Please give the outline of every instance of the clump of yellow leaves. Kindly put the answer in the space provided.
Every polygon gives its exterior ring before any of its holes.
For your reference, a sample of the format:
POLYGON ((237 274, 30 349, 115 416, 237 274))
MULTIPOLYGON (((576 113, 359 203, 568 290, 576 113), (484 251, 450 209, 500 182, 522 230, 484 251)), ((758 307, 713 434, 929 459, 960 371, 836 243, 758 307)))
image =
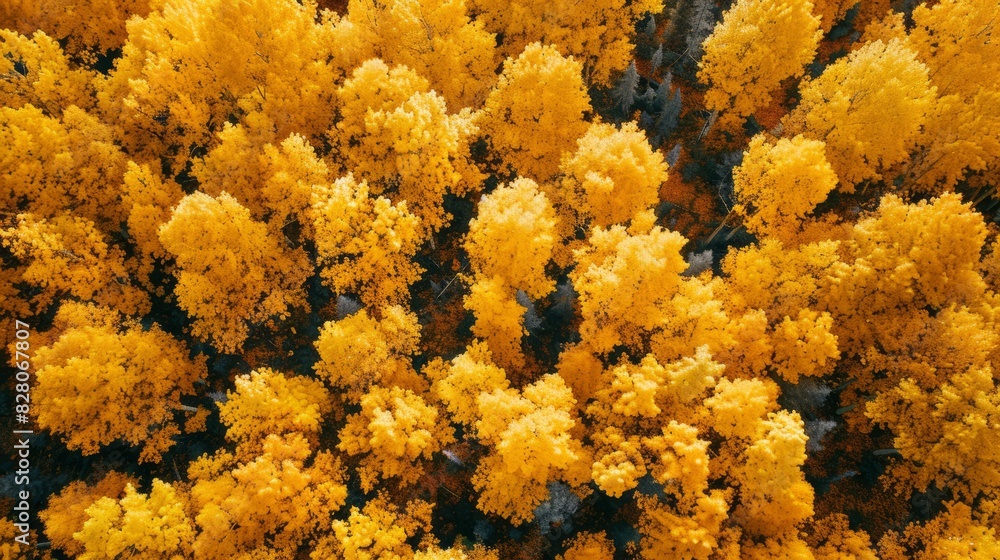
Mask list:
POLYGON ((879 41, 872 42, 829 65, 817 79, 804 82, 800 88, 801 102, 784 120, 786 133, 824 142, 826 147, 826 156, 840 181, 841 189, 849 193, 862 181, 882 178, 882 172, 906 158, 909 150, 914 147, 935 95, 928 80, 928 70, 910 47, 897 39, 886 43, 879 41))
POLYGON ((311 443, 315 445, 323 417, 331 408, 329 394, 322 382, 302 376, 286 376, 267 368, 262 368, 236 378, 234 391, 229 392, 224 402, 219 403, 219 418, 227 426, 226 438, 238 444, 237 456, 249 456, 269 434, 280 435, 297 432, 311 438, 311 443))
POLYGON ((346 400, 358 403, 371 387, 381 385, 399 385, 419 390, 422 383, 413 370, 410 358, 417 350, 420 337, 420 326, 415 315, 397 305, 382 309, 380 320, 370 316, 367 310, 363 310, 337 321, 330 321, 323 326, 315 345, 320 359, 314 366, 315 371, 331 385, 341 391, 346 400))
POLYGON ((314 451, 303 434, 294 433, 281 436, 269 435, 263 440, 260 453, 248 459, 239 459, 224 451, 212 456, 207 455, 193 462, 187 471, 192 483, 190 497, 200 531, 191 545, 197 557, 209 559, 228 558, 239 552, 247 552, 268 543, 279 549, 293 549, 326 529, 331 515, 343 506, 347 496, 343 471, 338 460, 328 451, 314 451))
POLYGON ((564 175, 558 192, 565 216, 574 222, 607 228, 612 225, 625 223, 658 203, 660 186, 667 178, 667 165, 661 153, 653 150, 645 136, 632 121, 619 128, 603 123, 592 124, 584 135, 577 140, 576 150, 562 160, 560 169, 564 175))
POLYGON ((122 321, 117 312, 69 302, 62 306, 56 318, 58 337, 52 343, 37 350, 34 357, 37 379, 33 394, 38 425, 64 437, 67 447, 81 450, 88 455, 98 453, 101 448, 121 438, 134 446, 143 444, 140 460, 158 462, 161 454, 174 444, 171 437, 180 431, 173 421, 174 411, 181 408, 180 396, 194 393, 193 383, 205 377, 204 358, 192 360, 186 347, 156 326, 147 330, 132 321, 122 321))
POLYGON ((777 238, 791 248, 801 231, 804 222, 818 204, 824 201, 829 193, 837 186, 837 177, 825 157, 824 143, 799 136, 789 139, 783 138, 775 142, 768 142, 764 135, 757 135, 751 141, 740 166, 733 172, 734 190, 740 204, 733 209, 744 216, 744 226, 760 238, 777 238))
POLYGON ((117 558, 126 553, 139 557, 152 557, 179 560, 190 556, 195 534, 194 526, 186 511, 187 506, 185 496, 177 493, 171 484, 155 479, 149 494, 138 493, 131 483, 126 485, 124 495, 119 501, 103 496, 86 509, 87 519, 79 532, 74 534, 74 538, 83 544, 83 550, 77 557, 88 560, 100 560, 117 558))
POLYGON ((358 184, 351 174, 328 185, 318 185, 312 188, 311 206, 320 273, 326 284, 339 293, 357 293, 368 306, 400 305, 408 299, 410 285, 418 279, 423 270, 413 259, 419 246, 421 220, 410 212, 406 200, 395 205, 385 197, 372 197, 365 182, 358 184))
POLYGON ((703 44, 704 54, 699 61, 699 80, 710 86, 705 98, 706 108, 723 112, 722 121, 734 124, 768 104, 772 94, 786 78, 802 76, 806 65, 813 60, 821 37, 819 18, 813 15, 813 3, 809 0, 794 0, 778 3, 761 0, 739 0, 723 14, 723 18, 703 44))
POLYGON ((585 133, 588 126, 583 117, 590 108, 586 90, 581 75, 581 65, 572 56, 566 57, 555 47, 532 42, 515 58, 508 58, 497 83, 488 95, 479 123, 482 133, 488 137, 493 148, 505 164, 522 176, 542 183, 557 175, 562 153, 571 151, 576 140, 585 133))
POLYGON ((373 387, 361 400, 361 412, 348 417, 347 423, 340 433, 339 449, 352 456, 364 453, 360 474, 362 487, 366 492, 371 491, 379 480, 397 477, 402 484, 412 483, 423 474, 425 464, 434 454, 453 441, 452 429, 439 417, 437 408, 427 404, 421 396, 409 390, 396 387, 389 388, 373 387))
POLYGON ((579 441, 570 434, 575 422, 571 414, 575 402, 572 393, 559 376, 552 373, 519 391, 498 388, 478 395, 477 437, 492 448, 492 453, 481 461, 472 480, 473 484, 480 492, 478 506, 482 511, 496 513, 518 524, 532 519, 534 510, 548 495, 547 483, 560 479, 572 482, 579 475, 577 465, 583 457, 579 441))
POLYGON ((251 326, 288 316, 291 307, 305 305, 302 286, 307 274, 307 259, 301 251, 291 250, 268 231, 266 225, 253 219, 249 210, 224 191, 217 198, 198 192, 183 198, 174 210, 171 219, 160 227, 159 238, 166 250, 175 258, 177 283, 174 292, 181 307, 193 317, 192 334, 202 340, 210 340, 221 350, 231 352, 239 350, 249 335, 251 326))

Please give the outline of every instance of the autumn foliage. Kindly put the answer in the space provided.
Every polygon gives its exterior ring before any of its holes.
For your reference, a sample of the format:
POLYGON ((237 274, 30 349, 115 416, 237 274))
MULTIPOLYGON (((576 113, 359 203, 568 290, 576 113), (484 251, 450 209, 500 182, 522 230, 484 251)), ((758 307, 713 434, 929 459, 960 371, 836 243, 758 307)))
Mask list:
MULTIPOLYGON (((0 5, 0 332, 6 352, 2 402, 14 404, 13 420, 31 433, 31 528, 0 519, 0 558, 231 560, 620 560, 939 560, 1000 558, 1000 196, 1000 11, 992 0, 732 0, 511 0, 7 0, 0 5)), ((19 483, 3 478, 0 503, 7 508, 19 483)))

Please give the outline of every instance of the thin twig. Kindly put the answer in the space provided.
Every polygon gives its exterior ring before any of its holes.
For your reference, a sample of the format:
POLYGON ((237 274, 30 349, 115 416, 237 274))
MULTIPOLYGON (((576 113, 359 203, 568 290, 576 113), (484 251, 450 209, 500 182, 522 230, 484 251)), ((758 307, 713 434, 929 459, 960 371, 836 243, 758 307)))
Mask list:
POLYGON ((469 265, 465 264, 460 270, 448 283, 435 298, 435 301, 442 296, 447 290, 461 274, 465 269, 469 265))
POLYGON ((714 238, 721 230, 726 224, 733 213, 731 210, 724 218, 722 222, 719 225, 713 232, 705 242, 705 244, 711 243, 714 238))
MULTIPOLYGON (((675 65, 680 61, 685 57, 690 49, 689 45, 678 57, 678 58, 665 69, 668 71, 675 65)), ((693 57, 689 57, 693 61, 693 57)), ((675 52, 671 54, 676 54, 675 52)))

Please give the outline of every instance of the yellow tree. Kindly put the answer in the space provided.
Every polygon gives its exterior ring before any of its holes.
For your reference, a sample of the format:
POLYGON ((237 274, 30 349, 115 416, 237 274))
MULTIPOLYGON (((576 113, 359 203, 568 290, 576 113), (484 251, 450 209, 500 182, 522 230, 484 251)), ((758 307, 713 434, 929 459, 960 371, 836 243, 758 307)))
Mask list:
POLYGON ((44 4, 22 0, 12 0, 0 8, 0 28, 11 29, 27 34, 41 28, 54 39, 65 42, 69 54, 89 64, 93 63, 98 56, 122 47, 126 39, 126 21, 133 16, 145 16, 150 8, 148 0, 90 0, 81 3, 74 0, 55 0, 44 4))
MULTIPOLYGON (((129 238, 135 249, 136 269, 139 282, 150 289, 149 275, 169 259, 169 255, 159 239, 159 228, 171 218, 171 209, 177 205, 184 196, 182 189, 175 181, 163 178, 153 165, 147 163, 139 164, 129 160, 123 179, 122 204, 126 213, 129 238)), ((162 288, 156 288, 158 295, 163 295, 162 288)))
POLYGON ((230 558, 241 552, 248 552, 266 545, 281 550, 292 550, 328 529, 330 517, 346 502, 347 490, 343 483, 345 476, 339 461, 328 452, 313 452, 304 435, 293 433, 284 436, 268 435, 262 443, 261 452, 253 458, 240 460, 223 450, 213 456, 205 455, 189 465, 188 475, 192 482, 191 503, 200 531, 192 545, 196 557, 212 560, 230 558))
POLYGON ((785 316, 796 316, 801 309, 817 307, 822 299, 826 276, 832 274, 841 263, 839 251, 841 242, 832 240, 801 245, 793 248, 785 248, 779 240, 767 239, 759 243, 739 250, 729 252, 722 263, 722 271, 726 278, 725 296, 730 307, 742 313, 749 309, 763 310, 771 320, 780 320, 785 316))
POLYGON ((640 542, 642 559, 651 559, 667 557, 707 560, 717 547, 722 524, 727 519, 729 506, 726 491, 708 489, 710 469, 709 442, 698 438, 697 428, 671 420, 662 430, 661 434, 647 440, 646 445, 659 457, 653 472, 654 479, 664 485, 673 505, 665 504, 656 497, 641 497, 638 501, 642 513, 639 520, 639 527, 643 536, 640 542))
POLYGON ((752 442, 742 453, 739 465, 730 467, 730 476, 739 490, 739 505, 733 513, 743 527, 754 534, 769 536, 777 536, 795 529, 801 523, 813 515, 813 487, 806 481, 801 468, 806 459, 805 446, 808 439, 804 433, 802 421, 797 412, 781 411, 768 413, 766 420, 759 421, 755 432, 751 437, 752 442))
POLYGON ((503 367, 521 367, 524 363, 524 358, 521 348, 521 339, 527 332, 524 326, 524 313, 528 310, 517 301, 515 289, 506 283, 502 276, 477 276, 464 299, 464 307, 473 313, 475 321, 471 329, 474 335, 488 344, 496 363, 503 367))
MULTIPOLYGON (((981 300, 973 303, 971 307, 953 303, 935 313, 932 307, 908 309, 906 305, 888 312, 873 315, 872 323, 885 325, 879 339, 866 342, 870 345, 859 356, 864 361, 859 364, 848 362, 851 375, 858 381, 840 396, 845 405, 869 396, 897 394, 904 381, 929 393, 937 388, 960 383, 956 378, 978 369, 992 369, 996 354, 993 347, 997 338, 995 330, 995 294, 988 294, 981 300)), ((847 416, 848 420, 865 430, 869 425, 863 409, 856 414, 847 416)), ((930 434, 941 427, 936 424, 952 422, 947 416, 943 416, 927 425, 929 443, 933 439, 930 434)), ((910 476, 900 474, 903 484, 915 484, 910 476)), ((914 432, 915 428, 904 425, 900 431, 914 432)), ((974 383, 970 377, 961 377, 961 383, 974 383)), ((904 406, 900 401, 893 405, 904 406)), ((927 395, 932 402, 935 397, 927 395)))
POLYGON ((420 218, 421 237, 440 229, 450 218, 442 207, 445 193, 463 194, 480 186, 481 176, 470 160, 469 145, 477 131, 470 110, 450 115, 444 98, 431 89, 428 81, 406 66, 390 67, 378 59, 370 59, 359 66, 337 91, 341 117, 330 132, 345 166, 369 185, 375 194, 387 194, 398 202, 406 201, 411 212, 420 218))
POLYGON ((635 487, 641 477, 648 473, 662 488, 663 495, 638 497, 641 556, 645 558, 738 558, 741 537, 749 545, 762 538, 775 541, 768 546, 806 547, 801 541, 781 544, 787 535, 795 536, 812 512, 812 491, 800 470, 805 458, 806 437, 798 415, 777 411, 778 386, 770 380, 730 380, 722 377, 724 366, 714 360, 705 345, 686 358, 663 365, 651 354, 637 364, 622 362, 603 373, 602 387, 593 394, 586 412, 594 457, 591 476, 602 490, 615 497, 635 487))
MULTIPOLYGON (((724 366, 714 361, 704 346, 695 355, 661 367, 652 355, 635 365, 623 364, 606 371, 604 388, 597 392, 586 412, 592 424, 604 432, 599 437, 591 436, 599 462, 618 467, 620 475, 628 475, 629 463, 640 473, 647 472, 662 486, 665 497, 648 496, 637 499, 640 510, 641 553, 644 558, 728 558, 734 546, 739 550, 740 532, 772 539, 797 532, 812 510, 812 494, 800 468, 805 459, 805 437, 798 415, 776 411, 778 388, 772 381, 720 379, 724 366), (617 459, 604 434, 620 431, 619 441, 640 443, 637 451, 617 459)), ((635 480, 621 487, 613 477, 599 483, 617 493, 635 486, 635 480)), ((599 463, 594 463, 594 477, 598 481, 599 463)), ((627 451, 627 446, 617 444, 618 450, 627 451)))
MULTIPOLYGON (((332 522, 333 533, 322 538, 309 556, 314 560, 322 560, 328 558, 342 558, 346 560, 389 560, 415 557, 413 548, 407 541, 430 531, 433 504, 418 500, 410 500, 402 507, 390 501, 388 494, 380 492, 377 497, 368 501, 363 508, 352 506, 347 519, 337 519, 332 522)), ((491 560, 488 556, 481 560, 491 560)))
POLYGON ((930 83, 937 88, 938 97, 932 109, 919 141, 920 146, 908 168, 910 178, 921 188, 950 188, 969 173, 996 170, 1000 154, 1000 48, 993 39, 996 5, 986 0, 948 0, 932 4, 924 3, 913 10, 913 26, 908 39, 920 59, 929 69, 930 83))
POLYGON ((717 353, 733 346, 734 342, 730 328, 730 320, 717 294, 722 288, 721 278, 712 278, 706 273, 701 276, 682 278, 676 292, 662 300, 663 310, 662 321, 649 338, 649 347, 660 360, 670 361, 694 354, 700 346, 707 346, 712 353, 717 353))
POLYGON ((659 151, 654 151, 634 122, 627 122, 619 128, 603 123, 591 124, 587 131, 576 143, 576 150, 563 158, 560 169, 563 174, 557 196, 564 218, 579 225, 593 225, 604 227, 627 222, 643 211, 650 209, 658 202, 660 185, 667 179, 667 165, 659 151))
POLYGON ((543 183, 556 175, 563 153, 572 151, 576 140, 586 132, 588 126, 583 116, 590 111, 589 99, 581 74, 581 65, 572 56, 564 57, 554 46, 531 43, 515 58, 508 58, 498 81, 487 97, 479 122, 481 131, 503 163, 521 176, 543 183))
POLYGON ((905 159, 917 140, 935 95, 928 78, 928 69, 917 57, 915 52, 899 39, 886 42, 878 41, 872 42, 829 65, 820 77, 802 84, 800 88, 801 103, 783 121, 786 133, 825 142, 827 158, 839 178, 841 189, 850 193, 861 181, 882 179, 882 172, 905 159))
POLYGON ((287 377, 268 368, 260 368, 247 375, 238 376, 235 381, 236 389, 227 393, 225 401, 219 403, 219 418, 226 426, 226 439, 238 443, 237 454, 242 457, 252 456, 259 448, 266 436, 299 433, 305 435, 313 446, 317 444, 323 416, 331 410, 329 392, 320 381, 301 376, 287 377))
POLYGON ((494 34, 486 31, 481 21, 470 19, 467 4, 464 0, 392 0, 382 3, 353 0, 348 2, 346 15, 338 24, 340 31, 359 44, 357 48, 362 59, 379 58, 392 65, 405 65, 427 79, 434 90, 440 93, 452 108, 476 107, 482 103, 495 78, 494 54, 496 42, 494 34))
MULTIPOLYGON (((878 212, 856 223, 843 252, 845 259, 828 274, 821 299, 834 318, 834 332, 847 355, 857 360, 850 372, 858 381, 840 396, 845 405, 873 394, 876 400, 847 420, 865 429, 867 422, 861 411, 876 422, 894 427, 897 448, 906 450, 897 475, 903 485, 924 487, 932 481, 953 486, 956 492, 972 493, 996 483, 993 476, 956 463, 959 457, 996 436, 982 426, 995 408, 990 358, 997 334, 994 329, 996 304, 980 274, 980 257, 987 234, 982 216, 966 205, 958 195, 948 194, 932 200, 909 205, 893 195, 883 197, 878 212), (952 401, 955 395, 964 395, 964 400, 952 401)), ((986 454, 974 463, 988 465, 993 460, 986 454)))
POLYGON ((617 343, 640 347, 644 334, 653 330, 663 322, 662 300, 667 299, 677 292, 682 281, 680 274, 688 267, 680 252, 687 241, 681 234, 654 227, 645 233, 632 235, 621 225, 607 229, 593 228, 588 245, 575 251, 576 266, 569 274, 578 295, 583 321, 580 326, 580 333, 584 343, 599 353, 608 353, 617 343))
POLYGON ((93 76, 86 70, 73 65, 56 40, 42 31, 36 31, 28 37, 13 31, 13 25, 5 25, 0 21, 0 74, 6 77, 0 84, 0 95, 6 107, 15 109, 30 105, 42 110, 50 117, 58 117, 63 111, 73 105, 83 109, 90 109, 93 104, 93 98, 89 83, 93 76))
POLYGON ((633 57, 634 46, 631 40, 637 22, 648 14, 658 14, 664 9, 662 0, 639 0, 631 2, 616 0, 603 0, 588 3, 585 8, 569 0, 542 1, 536 0, 518 0, 511 2, 498 2, 494 0, 472 0, 472 6, 488 29, 502 38, 499 50, 500 57, 515 57, 531 43, 551 45, 583 62, 590 83, 601 86, 610 85, 612 76, 618 72, 624 71, 633 57))
POLYGON ((1000 556, 1000 540, 997 536, 996 529, 977 516, 974 509, 961 502, 948 502, 945 510, 926 523, 910 523, 901 536, 895 532, 888 532, 879 543, 879 557, 885 560, 942 560, 950 558, 968 558, 972 560, 986 560, 1000 556))
POLYGON ((93 503, 102 498, 108 498, 117 501, 124 496, 127 484, 138 484, 134 479, 112 470, 100 480, 91 485, 81 481, 76 481, 71 483, 49 499, 46 509, 38 513, 45 526, 45 533, 55 549, 61 550, 65 554, 76 557, 84 550, 83 544, 74 538, 74 534, 80 532, 89 517, 86 511, 93 503))
POLYGON ((420 326, 416 316, 398 305, 381 310, 381 320, 371 316, 364 309, 338 321, 329 321, 321 328, 319 337, 315 343, 320 359, 314 366, 315 372, 340 391, 349 402, 358 403, 371 387, 398 385, 418 391, 423 383, 413 370, 412 356, 418 352, 420 337, 420 326))
POLYGON ((133 315, 147 313, 151 307, 148 296, 140 289, 131 284, 131 276, 125 262, 125 255, 121 248, 109 244, 108 240, 89 219, 65 214, 46 220, 30 214, 19 214, 16 227, 0 230, 0 240, 25 267, 20 272, 21 280, 38 289, 30 298, 33 305, 41 310, 66 295, 85 301, 92 301, 133 315))
POLYGON ((41 218, 49 218, 68 211, 95 222, 102 231, 116 231, 124 218, 119 198, 121 177, 125 170, 125 157, 114 143, 111 131, 95 117, 72 105, 50 117, 31 104, 17 109, 6 107, 0 108, 0 174, 6 187, 0 192, 0 205, 8 212, 31 212, 41 218))
POLYGON ((351 456, 363 454, 360 471, 361 485, 366 492, 370 492, 379 480, 397 478, 402 485, 411 484, 423 475, 426 465, 434 454, 454 440, 452 428, 439 416, 436 407, 426 404, 421 396, 409 390, 396 387, 388 388, 375 386, 371 388, 361 400, 361 411, 348 417, 346 425, 339 433, 340 442, 337 447, 351 456))
POLYGON ((722 523, 728 515, 729 503, 728 491, 708 489, 712 472, 708 455, 709 439, 699 437, 699 430, 694 424, 705 414, 701 402, 723 372, 724 367, 713 359, 704 345, 691 356, 662 366, 651 353, 637 364, 623 362, 604 372, 601 388, 594 393, 586 412, 593 430, 589 437, 593 445, 594 459, 591 469, 593 480, 602 491, 612 496, 619 496, 637 486, 640 478, 648 474, 663 487, 664 499, 651 496, 637 499, 641 513, 638 527, 643 536, 640 542, 642 558, 682 557, 706 559, 715 550, 722 523))
POLYGON ((723 492, 717 490, 704 495, 692 502, 675 507, 662 504, 652 497, 640 497, 637 501, 642 512, 639 521, 639 529, 642 535, 640 555, 644 560, 653 560, 661 558, 688 558, 700 560, 707 560, 716 556, 710 556, 719 549, 723 523, 726 519, 728 506, 723 492))
POLYGON ((527 332, 523 325, 523 316, 527 309, 516 299, 519 289, 529 298, 542 298, 553 290, 555 282, 546 276, 545 268, 551 259, 556 242, 556 216, 545 195, 539 192, 536 184, 530 179, 519 178, 509 185, 502 186, 480 200, 478 216, 471 221, 465 244, 473 269, 470 290, 464 299, 465 308, 474 312, 476 321, 472 328, 474 335, 488 343, 499 365, 509 367, 523 365, 520 345, 522 336, 527 332))
MULTIPOLYGON (((805 436, 797 413, 776 412, 778 387, 771 381, 723 379, 716 385, 712 397, 703 400, 704 390, 695 394, 690 406, 667 408, 670 420, 657 433, 646 435, 642 443, 652 456, 647 459, 653 477, 664 486, 665 499, 652 496, 639 498, 642 555, 647 558, 675 557, 694 558, 812 558, 806 544, 796 537, 803 521, 812 515, 812 488, 805 480, 800 468, 805 459, 805 436), (723 436, 721 444, 709 456, 710 434, 723 436), (691 419, 689 424, 671 419, 678 416, 691 419)), ((637 426, 647 431, 658 424, 639 421, 637 426)))
POLYGON ((802 225, 812 211, 837 186, 837 178, 825 155, 825 143, 798 136, 791 139, 784 138, 769 143, 763 134, 753 138, 744 154, 742 164, 733 170, 734 192, 739 203, 733 210, 743 216, 746 228, 760 238, 767 237, 777 238, 790 247, 794 245, 796 237, 802 230, 802 225))
POLYGON ((757 377, 769 370, 790 382, 797 383, 800 375, 821 376, 832 372, 840 356, 840 348, 835 330, 835 315, 828 311, 822 297, 825 282, 840 263, 837 242, 811 243, 787 250, 778 240, 766 239, 763 243, 732 252, 723 260, 723 270, 727 275, 725 286, 721 294, 727 313, 736 319, 724 327, 731 338, 719 353, 720 360, 727 364, 733 377, 757 377))
MULTIPOLYGON (((330 137, 341 149, 337 155, 351 172, 359 175, 363 180, 371 183, 377 194, 390 187, 397 170, 394 159, 387 157, 393 146, 384 142, 383 134, 372 134, 368 125, 370 112, 379 112, 383 123, 387 112, 399 107, 413 96, 431 91, 428 80, 404 64, 390 66, 380 59, 374 58, 357 65, 336 93, 341 105, 339 109, 340 118, 329 132, 330 137)), ((372 128, 379 124, 373 121, 372 128)))
POLYGON ((513 290, 522 290, 535 299, 545 297, 555 288, 555 281, 546 276, 545 269, 551 259, 556 239, 556 216, 548 199, 531 179, 519 178, 507 185, 503 185, 479 200, 477 217, 471 220, 464 247, 469 256, 473 272, 477 276, 490 277, 499 276, 505 280, 505 284, 513 290))
POLYGON ((39 426, 63 436, 68 448, 82 450, 85 455, 95 454, 104 446, 120 439, 134 446, 143 445, 139 461, 159 461, 161 453, 173 446, 172 436, 180 432, 173 420, 175 410, 184 408, 179 398, 194 393, 193 383, 206 375, 204 360, 190 360, 188 348, 156 326, 146 329, 131 321, 122 322, 116 312, 67 302, 56 316, 57 339, 51 344, 37 349, 34 358, 37 383, 34 388, 35 408, 39 426))
POLYGON ((929 310, 941 311, 952 305, 974 305, 986 288, 979 271, 979 259, 987 235, 983 218, 954 194, 947 194, 935 199, 910 205, 894 195, 883 196, 878 211, 856 223, 844 251, 843 261, 830 270, 820 295, 823 307, 834 317, 834 330, 843 349, 854 355, 866 355, 868 360, 875 360, 878 355, 906 355, 916 327, 931 323, 929 310))
POLYGON ((385 197, 370 197, 367 182, 356 183, 352 174, 328 185, 316 185, 312 190, 311 207, 320 274, 326 284, 339 293, 355 292, 359 294, 362 301, 372 307, 400 304, 408 300, 410 287, 424 270, 412 259, 419 248, 421 232, 420 219, 409 212, 406 200, 394 205, 385 197))
POLYGON ((181 172, 199 148, 212 148, 218 141, 215 135, 231 117, 249 128, 257 144, 276 143, 295 132, 318 141, 332 120, 336 104, 332 85, 344 74, 332 40, 332 26, 320 23, 315 3, 290 0, 247 0, 236 3, 219 0, 167 0, 154 3, 155 10, 127 22, 128 39, 112 72, 96 81, 98 105, 103 118, 115 128, 117 138, 134 157, 151 162, 164 158, 174 173, 181 172))
POLYGON ((805 66, 813 60, 821 37, 820 20, 812 14, 813 4, 810 0, 790 0, 782 3, 769 0, 737 0, 703 44, 704 53, 699 62, 699 80, 710 88, 705 96, 705 107, 723 114, 722 121, 735 124, 769 103, 772 94, 785 79, 802 76, 805 66))
POLYGON ((216 135, 220 142, 206 156, 195 161, 192 167, 192 174, 198 181, 200 190, 212 196, 227 192, 250 210, 254 219, 267 222, 272 233, 280 236, 295 223, 301 238, 312 239, 313 233, 309 211, 313 187, 328 184, 328 169, 305 137, 299 134, 292 134, 278 143, 256 144, 244 125, 227 125, 216 135))
POLYGON ((184 197, 174 210, 171 219, 160 227, 159 240, 177 262, 175 295, 180 305, 193 320, 192 334, 201 340, 209 341, 224 353, 240 350, 250 331, 250 326, 287 317, 291 306, 305 306, 302 285, 309 273, 307 260, 302 250, 289 250, 269 233, 265 224, 252 220, 249 211, 225 192, 215 198, 200 192, 184 197))
POLYGON ((485 343, 475 340, 465 351, 446 363, 439 358, 431 362, 422 372, 432 380, 431 392, 445 405, 452 421, 462 424, 467 428, 473 428, 479 415, 477 397, 482 393, 497 389, 506 390, 509 386, 505 371, 494 364, 491 351, 485 343))
POLYGON ((651 450, 654 458, 663 452, 664 443, 658 429, 669 418, 680 418, 693 421, 698 397, 714 385, 725 367, 713 360, 706 347, 701 347, 694 356, 664 365, 660 364, 652 354, 648 355, 638 364, 623 363, 604 372, 602 388, 595 392, 593 400, 587 408, 587 414, 601 430, 591 435, 596 459, 592 467, 593 480, 603 492, 616 497, 636 486, 640 478, 652 469, 654 477, 660 476, 663 466, 656 466, 649 456, 651 450))
POLYGON ((890 428, 894 435, 893 443, 906 462, 895 465, 892 472, 894 485, 901 489, 915 488, 922 492, 932 482, 939 488, 949 488, 959 496, 970 500, 981 493, 994 494, 1000 486, 1000 478, 997 474, 1000 466, 1000 455, 996 452, 1000 431, 996 427, 1000 417, 1000 392, 994 386, 992 369, 987 365, 979 365, 953 375, 938 387, 907 376, 895 387, 881 393, 866 406, 866 413, 874 421, 890 428))
POLYGON ((87 518, 82 528, 72 536, 83 545, 83 552, 77 557, 86 560, 108 560, 125 556, 139 558, 159 558, 178 560, 190 557, 195 535, 194 524, 187 514, 187 497, 168 483, 154 478, 149 495, 137 492, 131 483, 126 485, 124 495, 120 500, 108 497, 98 499, 86 509, 87 518))
POLYGON ((472 479, 473 485, 480 493, 477 505, 480 510, 502 516, 519 525, 534 518, 534 509, 549 496, 548 483, 562 478, 575 485, 583 482, 574 468, 584 456, 580 442, 570 434, 575 422, 571 414, 575 404, 571 391, 557 374, 549 374, 519 391, 499 388, 480 393, 477 399, 479 410, 476 425, 477 438, 491 447, 492 453, 480 462, 472 479))
POLYGON ((727 313, 735 319, 726 327, 733 337, 732 346, 724 347, 717 357, 727 365, 727 373, 734 377, 757 377, 765 374, 766 369, 773 368, 790 379, 797 379, 798 374, 821 375, 833 370, 839 348, 836 324, 823 296, 827 278, 841 265, 838 241, 827 241, 800 245, 794 248, 785 248, 779 240, 766 239, 760 243, 729 253, 721 265, 726 278, 720 297, 724 300, 727 313), (811 365, 807 370, 798 371, 792 364, 811 365))

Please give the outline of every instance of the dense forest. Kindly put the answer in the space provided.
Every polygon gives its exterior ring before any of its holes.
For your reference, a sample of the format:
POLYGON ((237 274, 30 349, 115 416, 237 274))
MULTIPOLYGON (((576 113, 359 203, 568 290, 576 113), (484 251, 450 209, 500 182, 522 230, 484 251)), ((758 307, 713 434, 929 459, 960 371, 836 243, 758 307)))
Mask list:
POLYGON ((0 10, 0 336, 3 348, 0 559, 451 560, 738 560, 998 560, 1000 554, 1000 274, 1000 41, 1000 7, 992 0, 3 0, 0 10))

